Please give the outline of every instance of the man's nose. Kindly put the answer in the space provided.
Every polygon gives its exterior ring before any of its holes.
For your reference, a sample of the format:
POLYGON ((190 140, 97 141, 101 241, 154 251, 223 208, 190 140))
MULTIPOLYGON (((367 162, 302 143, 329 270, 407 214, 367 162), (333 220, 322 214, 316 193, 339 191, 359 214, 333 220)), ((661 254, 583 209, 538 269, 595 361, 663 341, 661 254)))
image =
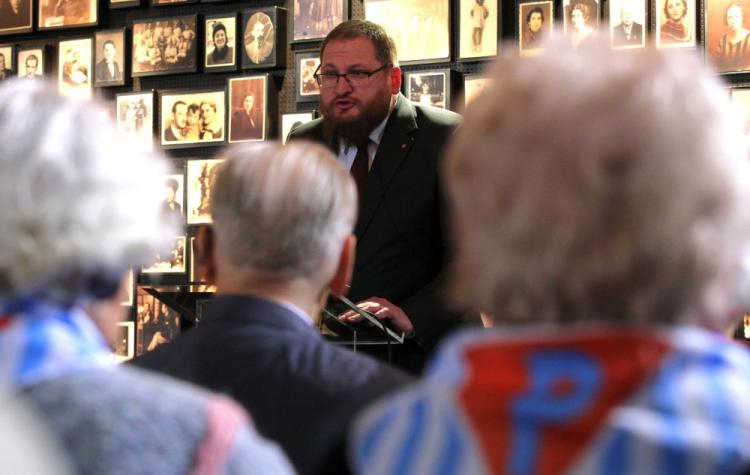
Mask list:
POLYGON ((335 88, 335 92, 338 94, 342 94, 347 93, 352 91, 353 89, 351 85, 347 79, 343 76, 338 76, 335 88))

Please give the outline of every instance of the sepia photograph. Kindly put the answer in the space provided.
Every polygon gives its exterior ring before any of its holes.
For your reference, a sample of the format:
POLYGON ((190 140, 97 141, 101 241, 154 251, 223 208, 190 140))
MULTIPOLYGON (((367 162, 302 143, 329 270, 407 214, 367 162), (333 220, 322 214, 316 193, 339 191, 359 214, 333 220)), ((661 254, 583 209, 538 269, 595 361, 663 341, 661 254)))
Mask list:
POLYGON ((260 9, 244 10, 242 14, 242 65, 243 69, 269 67, 284 64, 285 59, 286 15, 287 10, 279 7, 271 7, 260 9))
POLYGON ((133 92, 116 94, 116 121, 119 130, 127 135, 136 149, 147 151, 153 150, 154 140, 153 134, 154 124, 154 91, 146 91, 144 92, 133 92))
POLYGON ((184 197, 184 184, 185 178, 183 174, 170 174, 165 178, 164 187, 165 192, 164 199, 162 206, 163 214, 175 223, 184 224, 185 220, 183 209, 184 197))
POLYGON ((518 36, 519 53, 523 56, 528 56, 536 54, 542 51, 542 45, 543 39, 553 34, 554 16, 553 1, 540 1, 540 2, 519 3, 518 36))
POLYGON ((347 4, 346 0, 294 0, 293 25, 293 40, 297 41, 316 40, 322 39, 335 27, 343 21, 347 19, 347 4))
POLYGON ((165 148, 178 148, 187 146, 219 144, 225 142, 225 125, 226 121, 225 104, 225 90, 203 91, 170 91, 160 93, 161 114, 160 127, 161 145, 165 148))
POLYGON ((108 9, 117 9, 124 8, 137 7, 141 5, 141 0, 108 0, 108 9))
POLYGON ((205 160, 187 160, 187 224, 193 224, 210 223, 211 219, 209 208, 209 201, 216 168, 223 160, 221 159, 209 159, 205 160))
POLYGON ((499 18, 498 0, 460 0, 458 4, 459 12, 459 37, 458 60, 470 60, 495 56, 498 54, 499 18))
POLYGON ((719 72, 736 72, 750 70, 750 0, 707 0, 705 11, 705 29, 704 45, 708 62, 719 72))
POLYGON ((610 41, 612 49, 624 49, 641 48, 645 47, 646 28, 647 22, 647 5, 645 0, 609 0, 609 19, 610 41))
POLYGON ((734 88, 730 90, 730 95, 732 103, 737 111, 737 115, 742 118, 745 126, 744 133, 744 141, 746 149, 750 150, 750 88, 734 88))
POLYGON ((92 38, 84 38, 82 39, 64 40, 59 42, 58 49, 58 87, 61 94, 67 96, 85 99, 91 97, 92 87, 91 71, 92 57, 92 38))
POLYGON ((198 0, 151 0, 151 6, 164 6, 181 5, 185 4, 196 3, 198 0))
POLYGON ((75 27, 96 25, 98 21, 98 4, 97 0, 38 0, 38 29, 45 29, 70 28, 75 27))
POLYGON ((320 59, 317 51, 311 51, 309 52, 295 52, 295 64, 296 68, 295 75, 297 82, 295 90, 297 102, 317 101, 320 93, 320 89, 314 75, 320 64, 320 59))
POLYGON ((32 31, 33 26, 32 19, 32 0, 0 0, 0 35, 5 35, 22 33, 32 31))
POLYGON ((197 42, 196 35, 197 15, 193 15, 166 19, 134 22, 132 29, 132 73, 133 77, 183 73, 197 71, 197 42))
POLYGON ((95 34, 94 73, 94 86, 99 87, 103 87, 124 85, 126 76, 123 68, 125 64, 125 29, 116 29, 112 30, 97 31, 95 34))
POLYGON ((405 81, 406 86, 407 98, 413 102, 425 106, 430 106, 448 109, 449 79, 449 75, 447 71, 434 72, 405 73, 405 81))
POLYGON ((280 140, 284 145, 290 132, 305 123, 311 121, 315 118, 315 114, 312 110, 308 112, 294 113, 285 113, 281 115, 281 127, 280 140))
POLYGON ((393 39, 395 43, 400 65, 442 61, 448 61, 450 57, 450 2, 446 0, 364 0, 366 19, 382 25, 393 39))
POLYGON ((266 136, 266 99, 268 75, 229 79, 229 105, 230 109, 229 130, 229 143, 265 140, 266 136))
POLYGON ((229 15, 224 14, 208 16, 204 19, 205 44, 204 67, 207 72, 232 71, 236 69, 237 65, 237 18, 236 14, 229 15))
POLYGON ((129 306, 133 305, 134 287, 134 273, 132 269, 130 269, 125 280, 123 285, 127 286, 126 287, 125 298, 119 303, 123 306, 129 306))
POLYGON ((136 356, 152 351, 161 345, 170 342, 180 335, 180 315, 165 303, 156 298, 141 287, 138 287, 136 294, 136 356))
POLYGON ((600 8, 598 0, 563 0, 563 11, 564 15, 563 28, 564 34, 575 48, 582 43, 588 41, 594 41, 598 35, 599 28, 600 8))
POLYGON ((655 18, 656 30, 655 35, 657 48, 690 48, 695 47, 696 43, 695 26, 696 28, 696 4, 695 0, 654 0, 655 18))
POLYGON ((45 55, 46 48, 19 48, 18 53, 18 70, 17 74, 19 78, 31 79, 31 80, 43 78, 46 65, 45 63, 46 59, 45 55))
POLYGON ((474 75, 466 75, 464 78, 464 109, 467 109, 469 105, 473 101, 484 91, 489 88, 492 82, 492 79, 480 74, 474 75))
POLYGON ((15 64, 16 50, 15 45, 7 45, 0 45, 0 81, 2 81, 15 77, 15 73, 16 69, 15 64))
POLYGON ((165 253, 157 254, 151 264, 142 268, 142 273, 185 273, 186 269, 185 264, 185 252, 186 236, 180 236, 175 239, 171 250, 165 253))
POLYGON ((129 321, 124 321, 122 322, 117 322, 116 327, 117 332, 114 341, 111 345, 112 357, 115 362, 123 362, 131 360, 135 355, 135 322, 129 321))
MULTIPOLYGON (((196 242, 196 237, 190 237, 190 264, 189 281, 193 283, 204 283, 208 282, 208 276, 205 258, 197 247, 196 242)), ((198 225, 202 227, 207 225, 198 225)))

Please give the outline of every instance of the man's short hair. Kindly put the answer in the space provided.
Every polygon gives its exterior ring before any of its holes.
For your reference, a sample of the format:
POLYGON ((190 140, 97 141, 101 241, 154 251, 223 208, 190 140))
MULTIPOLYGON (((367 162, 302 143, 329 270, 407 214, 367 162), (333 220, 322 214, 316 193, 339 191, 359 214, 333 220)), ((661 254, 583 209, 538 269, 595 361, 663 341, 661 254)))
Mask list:
POLYGON ((39 59, 38 61, 38 57, 34 54, 30 54, 25 60, 25 64, 29 63, 27 62, 31 60, 33 60, 38 66, 39 59))
POLYGON ((115 43, 111 40, 106 40, 103 45, 102 47, 104 50, 109 43, 110 46, 111 44, 113 48, 116 49, 115 43))
POLYGON ((165 186, 170 188, 176 193, 179 187, 179 185, 178 181, 174 178, 168 177, 165 181, 165 186))
POLYGON ((272 142, 237 145, 229 148, 226 154, 227 160, 219 166, 211 198, 211 213, 213 218, 218 252, 225 254, 229 264, 251 276, 272 280, 313 279, 333 274, 344 239, 352 232, 356 216, 357 196, 353 180, 328 149, 318 144, 302 142, 294 142, 285 146, 272 142))
POLYGON ((538 6, 537 6, 533 8, 528 12, 526 19, 527 24, 530 22, 532 14, 537 13, 539 13, 541 17, 542 22, 544 22, 544 12, 542 8, 538 6))
POLYGON ((185 101, 179 100, 173 104, 172 109, 171 109, 173 114, 176 113, 176 109, 178 105, 186 105, 185 101))
POLYGON ((453 293, 464 304, 471 302, 504 319, 521 322, 605 321, 641 325, 702 323, 724 331, 737 304, 734 285, 744 277, 738 272, 750 230, 750 179, 742 139, 741 126, 717 78, 695 57, 648 49, 635 51, 627 58, 612 56, 607 44, 593 41, 576 49, 559 41, 548 41, 542 55, 531 59, 502 54, 489 76, 498 87, 486 89, 467 113, 443 164, 451 204, 456 250, 453 293), (566 84, 566 94, 559 95, 559 84, 566 84))
POLYGON ((396 66, 398 62, 396 47, 394 41, 386 32, 384 28, 377 24, 366 20, 350 20, 341 23, 337 26, 327 35, 322 44, 320 50, 320 58, 322 59, 326 46, 330 41, 339 40, 349 40, 359 38, 367 38, 372 42, 375 49, 376 58, 384 64, 390 64, 396 66))

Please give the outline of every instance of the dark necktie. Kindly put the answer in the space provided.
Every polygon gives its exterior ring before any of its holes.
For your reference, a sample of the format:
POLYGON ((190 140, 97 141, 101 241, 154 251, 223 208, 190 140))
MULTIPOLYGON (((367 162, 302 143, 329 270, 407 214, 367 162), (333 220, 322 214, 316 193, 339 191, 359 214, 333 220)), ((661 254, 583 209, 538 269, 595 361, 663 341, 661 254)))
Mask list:
POLYGON ((360 201, 362 200, 365 186, 369 171, 369 156, 368 151, 369 139, 366 139, 357 146, 357 154, 351 167, 350 172, 355 181, 357 188, 360 201))

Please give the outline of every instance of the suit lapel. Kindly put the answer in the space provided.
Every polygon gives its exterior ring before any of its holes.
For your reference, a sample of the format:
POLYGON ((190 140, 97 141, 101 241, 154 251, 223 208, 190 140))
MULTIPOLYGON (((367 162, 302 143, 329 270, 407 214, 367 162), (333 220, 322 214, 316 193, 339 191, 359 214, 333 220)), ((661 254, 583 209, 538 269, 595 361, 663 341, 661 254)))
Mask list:
POLYGON ((364 191, 364 195, 359 207, 359 217, 355 230, 356 235, 360 240, 367 230, 375 212, 381 204, 392 180, 404 162, 415 142, 415 134, 418 128, 416 121, 416 111, 402 94, 399 94, 396 106, 388 121, 381 141, 376 153, 364 191))

